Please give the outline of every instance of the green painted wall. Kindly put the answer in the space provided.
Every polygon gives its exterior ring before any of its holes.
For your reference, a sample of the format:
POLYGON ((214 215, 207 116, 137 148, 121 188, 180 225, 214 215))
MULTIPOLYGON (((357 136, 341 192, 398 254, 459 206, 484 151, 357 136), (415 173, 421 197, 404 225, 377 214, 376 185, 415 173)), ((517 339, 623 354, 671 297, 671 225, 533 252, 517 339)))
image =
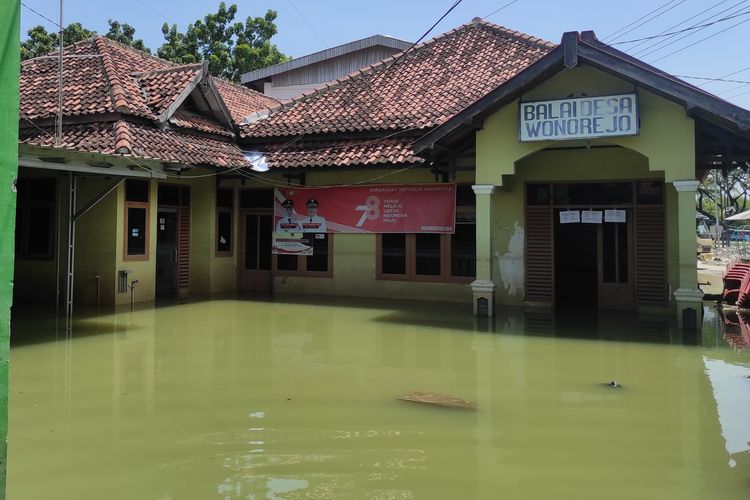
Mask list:
POLYGON ((17 174, 20 59, 19 45, 20 13, 20 3, 14 0, 0 0, 0 7, 0 499, 5 499, 7 444, 8 400, 8 373, 10 322, 10 309, 12 301, 14 248, 15 205, 16 199, 13 183, 17 174))
MULTIPOLYGON (((505 258, 503 267, 511 266, 509 245, 518 228, 523 229, 524 192, 522 182, 531 180, 552 181, 575 180, 618 180, 656 178, 667 181, 695 179, 694 124, 682 107, 648 91, 634 88, 633 84, 591 67, 581 66, 564 71, 523 95, 523 100, 557 99, 572 96, 639 92, 640 132, 638 136, 574 141, 520 143, 518 139, 518 101, 509 104, 490 117, 476 136, 476 183, 500 186, 493 196, 492 234, 478 234, 478 246, 491 244, 493 258, 492 278, 498 286, 498 304, 522 304, 523 294, 517 287, 508 287, 501 274, 500 261, 505 258), (596 146, 621 146, 617 148, 600 148, 596 146), (569 150, 548 148, 579 147, 569 150)), ((679 251, 677 225, 678 210, 674 188, 667 183, 667 236, 670 286, 674 289, 679 285, 679 251)))
MULTIPOLYGON (((149 201, 150 205, 149 214, 149 223, 148 260, 125 260, 124 256, 125 192, 125 183, 121 184, 116 191, 115 208, 117 214, 115 228, 115 273, 124 270, 130 270, 128 282, 137 281, 134 298, 136 302, 153 301, 155 294, 155 271, 156 241, 155 232, 157 221, 156 201, 157 197, 157 184, 155 180, 150 180, 149 201)), ((114 301, 116 305, 130 304, 130 292, 124 293, 118 293, 114 289, 114 301)), ((83 241, 79 239, 78 246, 81 247, 85 245, 83 241)))
MULTIPOLYGON (((116 278, 115 267, 117 234, 123 226, 117 226, 117 192, 110 193, 95 206, 79 218, 76 224, 76 238, 74 296, 75 303, 95 304, 97 300, 97 276, 99 276, 99 300, 102 305, 113 305, 116 292, 116 278)), ((80 177, 77 181, 77 208, 84 206, 111 183, 113 178, 95 177, 80 177)), ((66 232, 65 222, 61 231, 66 232)), ((67 189, 67 182, 63 185, 67 189)))

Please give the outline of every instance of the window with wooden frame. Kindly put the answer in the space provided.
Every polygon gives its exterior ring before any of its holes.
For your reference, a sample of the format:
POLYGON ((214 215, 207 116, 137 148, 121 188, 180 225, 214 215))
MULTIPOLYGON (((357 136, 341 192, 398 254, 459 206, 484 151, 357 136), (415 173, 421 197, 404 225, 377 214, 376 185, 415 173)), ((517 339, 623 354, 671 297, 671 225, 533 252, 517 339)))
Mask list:
POLYGON ((16 185, 17 189, 16 231, 15 247, 16 258, 23 260, 52 260, 54 256, 54 244, 56 225, 55 219, 56 211, 56 178, 19 178, 16 185))
POLYGON ((125 183, 125 216, 124 225, 125 229, 124 242, 124 260, 149 260, 149 194, 150 186, 149 181, 127 179, 125 183))
POLYGON ((377 235, 376 275, 378 279, 395 280, 449 282, 471 282, 476 276, 476 214, 474 194, 469 184, 457 185, 456 210, 456 224, 454 234, 421 233, 409 234, 386 233, 377 235))
POLYGON ((333 239, 331 234, 325 233, 309 233, 304 236, 310 239, 313 249, 313 256, 279 255, 273 254, 273 268, 276 273, 282 275, 297 276, 320 277, 332 277, 333 249, 333 239))
POLYGON ((234 190, 231 188, 217 188, 216 193, 216 230, 215 234, 216 248, 216 256, 233 256, 233 224, 234 190))

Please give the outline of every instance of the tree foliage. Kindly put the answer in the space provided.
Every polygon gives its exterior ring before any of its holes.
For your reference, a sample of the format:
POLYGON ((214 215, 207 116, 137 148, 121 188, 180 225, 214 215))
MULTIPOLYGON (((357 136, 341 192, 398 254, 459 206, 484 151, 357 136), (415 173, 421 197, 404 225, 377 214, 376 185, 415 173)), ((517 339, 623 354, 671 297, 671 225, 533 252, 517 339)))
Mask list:
POLYGON ((710 171, 701 182, 696 195, 698 211, 712 218, 719 217, 720 223, 727 216, 750 209, 750 173, 747 167, 741 167, 725 172, 720 170, 710 171))
MULTIPOLYGON (((41 24, 27 30, 27 40, 21 42, 21 60, 47 55, 52 52, 57 50, 58 32, 48 32, 41 24)), ((105 36, 118 42, 151 53, 145 45, 142 39, 135 39, 135 29, 129 24, 110 19, 108 19, 109 30, 105 36)), ((75 22, 65 27, 63 31, 63 44, 65 46, 93 37, 97 32, 84 28, 81 23, 75 22)))
MULTIPOLYGON (((58 32, 49 32, 40 24, 29 29, 27 32, 28 39, 21 42, 20 47, 22 60, 46 55, 56 50, 58 45, 58 32)), ((89 38, 96 33, 85 28, 79 23, 75 22, 70 24, 63 29, 63 40, 65 46, 89 38)))
POLYGON ((109 30, 105 36, 108 38, 123 44, 148 53, 152 53, 145 45, 143 39, 135 39, 135 28, 126 23, 121 23, 112 19, 108 19, 109 30))
POLYGON ((237 5, 233 4, 228 7, 222 1, 216 14, 209 14, 187 26, 185 32, 178 31, 176 24, 171 26, 165 23, 161 29, 166 42, 158 49, 158 56, 171 61, 184 64, 208 61, 210 73, 238 82, 242 73, 285 61, 290 58, 280 52, 269 40, 278 32, 274 22, 277 16, 277 11, 268 10, 263 17, 248 17, 244 22, 234 22, 237 11, 237 5))

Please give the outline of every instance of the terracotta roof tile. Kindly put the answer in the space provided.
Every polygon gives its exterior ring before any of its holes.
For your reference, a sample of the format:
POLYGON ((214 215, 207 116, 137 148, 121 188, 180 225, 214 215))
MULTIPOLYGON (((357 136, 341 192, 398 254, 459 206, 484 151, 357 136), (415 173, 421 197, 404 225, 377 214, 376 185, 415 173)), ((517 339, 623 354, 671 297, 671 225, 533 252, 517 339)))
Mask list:
POLYGON ((234 137, 233 133, 226 129, 224 125, 205 117, 198 115, 182 111, 178 111, 169 119, 169 123, 177 127, 215 134, 230 137, 234 137))
MULTIPOLYGON (((147 159, 191 165, 203 165, 232 168, 242 166, 250 166, 239 147, 229 140, 194 135, 171 130, 160 130, 152 126, 119 120, 115 122, 101 122, 68 126, 64 127, 61 149, 106 154, 124 153, 124 148, 129 145, 127 156, 134 158, 147 159)), ((20 144, 32 145, 52 148, 54 144, 53 128, 30 128, 20 129, 20 144)))
POLYGON ((474 21, 438 37, 410 51, 402 57, 396 55, 274 109, 269 117, 243 127, 243 135, 255 137, 276 137, 302 134, 339 133, 380 130, 411 129, 424 129, 438 125, 489 91, 506 81, 553 49, 553 44, 485 22, 474 21))
POLYGON ((394 138, 359 140, 317 141, 298 142, 291 145, 284 143, 279 143, 269 146, 266 152, 266 160, 272 168, 290 168, 332 166, 338 167, 355 166, 371 166, 397 164, 421 164, 424 160, 413 155, 411 145, 414 137, 394 138))
POLYGON ((245 87, 231 83, 216 77, 212 77, 212 80, 216 86, 230 112, 233 122, 237 125, 243 122, 243 119, 255 112, 278 106, 280 102, 274 98, 245 87))
MULTIPOLYGON (((88 117, 92 123, 64 124, 62 148, 80 151, 119 154, 199 165, 228 166, 249 165, 239 147, 232 140, 235 132, 211 119, 189 112, 177 111, 169 124, 177 128, 162 131, 159 117, 187 88, 190 83, 203 75, 203 64, 177 65, 102 37, 94 37, 66 47, 63 69, 64 91, 63 113, 65 120, 72 117, 88 117), (113 122, 110 113, 121 113, 123 119, 113 122)), ((58 60, 53 57, 42 57, 23 61, 21 73, 21 143, 53 147, 52 130, 48 128, 41 132, 38 127, 48 124, 58 113, 58 60)), ((236 124, 253 112, 277 105, 278 101, 241 86, 211 77, 236 124)))
POLYGON ((203 64, 195 64, 193 65, 181 66, 164 70, 158 70, 135 75, 139 84, 144 97, 146 106, 157 115, 162 114, 192 82, 202 74, 203 64))

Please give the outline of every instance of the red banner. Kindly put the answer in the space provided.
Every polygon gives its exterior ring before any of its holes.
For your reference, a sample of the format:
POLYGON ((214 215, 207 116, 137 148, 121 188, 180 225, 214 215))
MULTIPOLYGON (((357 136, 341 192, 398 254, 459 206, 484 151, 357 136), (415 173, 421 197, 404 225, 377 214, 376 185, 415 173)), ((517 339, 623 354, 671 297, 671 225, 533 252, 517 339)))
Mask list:
POLYGON ((370 185, 320 188, 294 187, 276 189, 274 206, 275 232, 311 232, 316 233, 331 232, 354 233, 453 233, 455 229, 456 193, 456 184, 412 184, 370 185))

